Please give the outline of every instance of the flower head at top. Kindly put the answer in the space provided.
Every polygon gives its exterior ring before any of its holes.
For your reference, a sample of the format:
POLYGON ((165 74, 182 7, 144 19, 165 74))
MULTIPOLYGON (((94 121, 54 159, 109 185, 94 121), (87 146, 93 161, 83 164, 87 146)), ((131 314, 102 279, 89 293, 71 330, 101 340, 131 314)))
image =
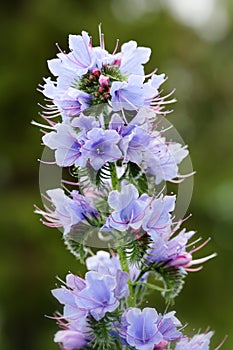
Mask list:
POLYGON ((52 101, 52 105, 47 105, 45 113, 47 115, 60 113, 64 120, 78 114, 90 106, 103 103, 110 103, 114 110, 119 110, 123 108, 130 110, 134 110, 139 107, 152 105, 150 106, 159 113, 162 111, 163 98, 159 97, 159 87, 165 80, 165 74, 157 75, 154 72, 145 77, 144 73, 144 69, 143 65, 148 62, 151 52, 150 48, 142 47, 138 47, 136 41, 130 41, 122 45, 120 52, 117 52, 118 48, 118 40, 115 49, 113 53, 109 53, 105 48, 104 37, 100 30, 100 45, 94 48, 92 44, 92 39, 85 30, 79 35, 69 35, 69 53, 63 52, 57 44, 59 51, 57 58, 48 61, 48 67, 55 78, 55 82, 49 78, 44 79, 45 84, 40 86, 40 91, 48 98, 52 101), (147 77, 151 77, 149 80, 145 81, 147 77))

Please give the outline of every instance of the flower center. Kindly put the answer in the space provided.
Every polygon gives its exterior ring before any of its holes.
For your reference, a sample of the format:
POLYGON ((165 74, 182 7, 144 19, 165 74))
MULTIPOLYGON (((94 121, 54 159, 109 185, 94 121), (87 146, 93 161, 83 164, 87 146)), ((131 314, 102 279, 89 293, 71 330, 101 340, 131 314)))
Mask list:
POLYGON ((75 88, 76 88, 91 95, 92 99, 89 101, 90 105, 94 105, 107 102, 111 98, 110 91, 111 86, 113 81, 124 81, 127 79, 120 71, 119 67, 116 65, 111 65, 105 64, 107 65, 103 65, 102 69, 95 68, 83 75, 79 81, 75 84, 75 88))

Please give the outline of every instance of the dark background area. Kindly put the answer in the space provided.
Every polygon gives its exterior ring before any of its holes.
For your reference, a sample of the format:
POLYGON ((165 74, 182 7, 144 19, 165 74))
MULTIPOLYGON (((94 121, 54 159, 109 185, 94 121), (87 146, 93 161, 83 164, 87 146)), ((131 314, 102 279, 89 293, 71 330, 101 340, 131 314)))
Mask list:
MULTIPOLYGON (((182 0, 155 1, 151 0, 104 0, 100 1, 54 0, 7 1, 1 5, 0 22, 1 29, 0 82, 1 125, 0 132, 1 239, 0 248, 0 350, 54 350, 59 347, 53 343, 53 335, 57 328, 55 322, 44 317, 51 314, 60 307, 49 291, 55 286, 57 274, 63 279, 68 270, 78 274, 82 269, 76 260, 64 247, 59 231, 46 228, 40 224, 39 219, 33 212, 33 203, 41 205, 38 181, 39 166, 38 159, 43 151, 39 129, 30 125, 32 119, 39 120, 37 102, 44 101, 36 89, 42 78, 49 76, 46 60, 54 57, 57 52, 55 43, 59 42, 60 46, 67 49, 67 34, 78 34, 85 28, 93 37, 94 44, 98 45, 98 25, 101 21, 107 48, 113 50, 117 37, 121 43, 133 39, 143 46, 150 46, 153 51, 150 62, 146 67, 147 73, 157 67, 168 75, 169 79, 164 88, 168 93, 175 86, 178 103, 174 106, 175 112, 167 118, 175 126, 189 147, 194 168, 197 172, 192 200, 189 210, 193 215, 185 225, 195 230, 204 238, 212 236, 212 241, 200 254, 205 255, 217 250, 219 257, 207 263, 202 272, 189 274, 183 291, 176 302, 177 315, 191 332, 192 328, 205 330, 209 325, 216 333, 211 344, 216 346, 227 333, 229 337, 222 349, 233 349, 233 219, 233 100, 232 89, 233 67, 233 6, 231 1, 201 1, 186 0, 186 6, 182 0)), ((150 301, 162 312, 164 306, 157 297, 152 295, 150 301)))

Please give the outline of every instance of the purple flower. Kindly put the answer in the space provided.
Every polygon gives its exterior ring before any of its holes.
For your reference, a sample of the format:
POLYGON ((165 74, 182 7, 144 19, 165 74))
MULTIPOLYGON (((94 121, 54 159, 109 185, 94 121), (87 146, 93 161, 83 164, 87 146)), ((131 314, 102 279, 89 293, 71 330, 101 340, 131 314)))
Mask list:
POLYGON ((65 86, 63 87, 58 85, 49 78, 44 79, 45 83, 43 90, 43 94, 48 98, 52 99, 54 103, 63 117, 64 121, 66 121, 67 117, 72 117, 78 114, 82 111, 89 107, 90 105, 91 96, 87 93, 79 90, 71 86, 65 86))
POLYGON ((60 343, 65 350, 72 350, 83 347, 88 344, 90 337, 89 335, 90 329, 87 322, 87 312, 79 309, 76 304, 75 299, 79 292, 85 288, 86 284, 84 280, 72 274, 68 274, 66 280, 65 287, 57 288, 51 291, 53 295, 63 306, 64 304, 63 317, 57 317, 57 321, 64 330, 58 331, 55 335, 54 341, 60 343), (67 322, 62 321, 62 319, 66 320, 67 322))
POLYGON ((96 254, 86 259, 86 265, 88 269, 89 270, 96 271, 103 274, 115 275, 117 270, 121 269, 119 258, 117 255, 110 257, 109 253, 105 251, 98 251, 96 254))
POLYGON ((181 334, 176 328, 182 325, 174 315, 174 311, 164 315, 158 314, 155 309, 149 308, 145 308, 141 310, 137 308, 128 308, 124 313, 122 317, 121 326, 121 337, 128 345, 133 347, 139 350, 152 350, 157 348, 154 346, 161 346, 163 341, 171 341, 180 338, 181 334))
POLYGON ((99 82, 100 86, 105 87, 106 87, 110 84, 109 83, 110 78, 105 76, 101 74, 99 78, 99 82))
POLYGON ((139 114, 135 117, 126 125, 121 117, 117 113, 113 114, 113 115, 109 124, 109 128, 117 131, 121 137, 119 144, 121 150, 124 155, 124 163, 130 161, 135 163, 139 165, 142 163, 144 152, 147 151, 147 146, 151 139, 151 137, 148 129, 150 128, 149 123, 145 123, 145 117, 139 114))
POLYGON ((200 334, 194 335, 190 340, 188 337, 184 337, 180 339, 177 343, 175 347, 175 350, 209 350, 210 340, 210 339, 213 335, 213 332, 209 332, 207 333, 200 334))
POLYGON ((75 132, 70 125, 58 123, 54 127, 55 131, 46 134, 42 137, 43 143, 51 149, 55 150, 55 154, 56 164, 61 167, 68 167, 74 164, 77 166, 85 166, 87 161, 82 155, 81 149, 84 142, 82 138, 79 139, 78 135, 75 132))
POLYGON ((64 305, 63 315, 66 320, 70 322, 79 320, 81 317, 84 318, 87 316, 87 312, 84 311, 77 308, 77 305, 75 301, 75 298, 78 293, 85 288, 86 284, 85 280, 79 277, 72 274, 67 274, 66 279, 65 287, 63 286, 60 288, 53 289, 51 292, 54 297, 62 304, 64 305))
MULTIPOLYGON (((128 281, 129 277, 127 273, 123 272, 120 265, 120 261, 118 255, 114 255, 110 257, 109 253, 105 251, 97 251, 96 255, 86 258, 86 265, 89 270, 100 272, 102 274, 108 274, 117 277, 117 290, 123 290, 126 297, 128 294, 128 287, 126 283, 128 281)), ((135 281, 140 272, 140 270, 134 265, 129 264, 129 273, 131 281, 135 281)), ((143 276, 144 279, 147 276, 143 276)))
POLYGON ((156 111, 160 112, 163 99, 156 100, 159 95, 158 88, 165 81, 164 74, 158 76, 153 72, 150 76, 152 78, 145 82, 144 69, 143 65, 148 62, 151 52, 150 48, 138 47, 136 41, 131 41, 122 45, 120 52, 116 53, 118 43, 112 55, 105 50, 104 37, 101 33, 101 46, 97 47, 92 47, 92 40, 88 33, 83 30, 82 35, 69 35, 69 43, 70 53, 65 53, 58 47, 60 52, 56 58, 48 61, 48 66, 56 81, 53 81, 49 78, 45 79, 45 85, 40 87, 42 93, 53 102, 54 106, 46 107, 50 109, 49 113, 56 115, 60 112, 64 120, 79 113, 91 105, 109 102, 115 111, 124 108, 131 110, 145 105, 149 106, 151 104, 156 111))
POLYGON ((116 286, 114 290, 115 295, 118 300, 129 295, 129 291, 127 283, 129 279, 129 274, 121 270, 120 262, 118 256, 114 256, 110 258, 110 254, 108 252, 104 251, 98 251, 97 254, 91 257, 87 258, 86 263, 88 270, 96 271, 103 275, 108 275, 113 276, 116 280, 116 286))
POLYGON ((159 236, 164 235, 170 234, 171 222, 171 213, 174 209, 175 205, 175 196, 160 196, 162 197, 153 200, 148 207, 145 218, 143 220, 142 227, 151 237, 154 242, 156 242, 159 236))
POLYGON ((195 233, 194 231, 186 232, 184 228, 179 234, 172 238, 171 235, 163 234, 158 237, 156 241, 151 247, 148 252, 147 258, 146 258, 149 263, 157 263, 166 262, 166 266, 173 266, 181 269, 182 272, 189 271, 198 271, 203 267, 191 268, 191 266, 201 264, 216 256, 216 254, 212 254, 206 257, 194 260, 193 261, 192 253, 202 248, 206 244, 208 243, 208 240, 203 243, 198 247, 194 248, 189 251, 186 251, 189 239, 192 238, 195 233))
POLYGON ((119 302, 115 294, 116 284, 116 280, 113 276, 107 275, 101 275, 100 273, 93 271, 88 271, 85 276, 86 283, 86 287, 79 293, 76 299, 76 304, 81 310, 89 312, 97 321, 104 317, 105 313, 114 311, 119 305, 119 302))
POLYGON ((84 157, 88 158, 92 167, 96 170, 100 169, 106 162, 114 162, 121 158, 122 154, 117 144, 121 138, 115 130, 106 130, 99 128, 93 128, 91 131, 87 132, 87 140, 84 145, 82 153, 84 157))
POLYGON ((98 128, 101 127, 100 121, 99 120, 97 121, 95 117, 91 116, 88 116, 88 117, 82 114, 80 114, 80 116, 73 118, 72 123, 71 121, 71 125, 76 131, 76 128, 78 128, 77 132, 79 132, 85 139, 86 137, 86 133, 94 128, 98 128))
POLYGON ((134 110, 145 105, 145 97, 143 93, 143 85, 144 77, 142 76, 131 75, 127 81, 119 82, 117 81, 112 83, 111 90, 110 88, 110 93, 112 97, 111 101, 113 110, 118 111, 122 109, 130 110, 134 110))
POLYGON ((96 121, 94 117, 86 117, 82 115, 79 117, 74 118, 71 124, 67 124, 59 123, 54 126, 55 131, 45 134, 42 139, 45 145, 51 149, 55 150, 55 157, 57 165, 64 167, 68 167, 74 164, 75 166, 85 167, 89 158, 91 166, 96 170, 100 169, 107 161, 112 162, 116 161, 122 157, 122 153, 118 145, 121 136, 114 130, 105 130, 100 127, 100 121, 96 121), (73 128, 78 128, 77 133, 73 128))
POLYGON ((124 139, 123 140, 127 142, 125 143, 124 144, 124 155, 125 153, 124 161, 128 162, 129 161, 135 163, 139 166, 141 164, 143 159, 144 153, 146 150, 146 146, 150 141, 151 137, 145 129, 144 129, 140 126, 137 127, 136 126, 128 136, 124 135, 124 139), (127 143, 127 148, 126 146, 127 143))
POLYGON ((179 320, 175 317, 175 311, 173 311, 163 315, 161 314, 159 314, 158 321, 158 326, 159 332, 163 335, 163 339, 169 342, 173 341, 179 338, 180 338, 181 334, 176 328, 181 326, 181 324, 179 320))
POLYGON ((122 232, 129 228, 138 229, 142 225, 142 221, 145 215, 145 208, 146 210, 148 196, 146 195, 139 197, 139 194, 135 186, 131 184, 126 184, 123 181, 122 184, 121 193, 115 190, 110 192, 108 199, 108 202, 111 208, 115 210, 112 213, 107 219, 104 229, 114 228, 115 229, 122 232))
MULTIPOLYGON (((160 235, 154 244, 153 244, 151 249, 149 250, 147 260, 154 262, 159 262, 168 261, 170 266, 181 266, 181 255, 184 261, 186 245, 188 241, 195 233, 194 231, 186 232, 184 228, 180 233, 173 238, 170 238, 170 235, 160 235)), ((186 259, 185 263, 187 263, 188 255, 186 259)))
MULTIPOLYGON (((113 110, 118 111, 122 109, 131 110, 135 110, 142 107, 152 105, 154 98, 159 95, 158 88, 161 84, 165 81, 164 74, 158 75, 154 74, 152 79, 145 83, 145 77, 142 75, 137 75, 131 74, 126 81, 120 82, 113 82, 110 91, 111 97, 111 103, 113 110)), ((162 108, 158 103, 155 108, 158 114, 162 108)), ((163 102, 160 100, 161 106, 163 102)))
POLYGON ((153 126, 150 120, 151 116, 148 110, 143 107, 132 120, 126 125, 122 118, 116 113, 113 115, 109 124, 109 128, 117 131, 121 138, 119 146, 124 156, 124 162, 133 162, 140 166, 145 173, 155 176, 155 181, 158 185, 162 180, 170 181, 179 176, 178 164, 188 155, 188 151, 185 146, 175 142, 166 142, 166 138, 160 136, 161 132, 153 131, 153 126))
POLYGON ((137 47, 137 43, 134 41, 129 41, 129 42, 122 45, 121 49, 121 53, 117 54, 115 59, 118 62, 120 70, 123 74, 130 75, 128 74, 144 75, 144 69, 143 64, 147 63, 150 57, 151 52, 150 48, 141 47, 137 47))
POLYGON ((67 196, 62 189, 58 188, 59 189, 48 190, 47 193, 49 197, 48 200, 52 204, 53 210, 45 206, 46 211, 41 210, 38 208, 36 208, 35 213, 42 215, 48 221, 42 221, 46 226, 53 227, 63 227, 65 234, 69 233, 72 227, 77 224, 81 221, 85 223, 86 217, 98 216, 98 212, 93 205, 91 200, 79 194, 79 192, 75 190, 71 192, 70 197, 67 196))
POLYGON ((74 323, 73 323, 66 327, 68 327, 68 329, 59 331, 55 334, 54 341, 54 342, 59 343, 62 347, 63 350, 71 350, 80 349, 87 345, 89 340, 88 338, 80 327, 74 323))

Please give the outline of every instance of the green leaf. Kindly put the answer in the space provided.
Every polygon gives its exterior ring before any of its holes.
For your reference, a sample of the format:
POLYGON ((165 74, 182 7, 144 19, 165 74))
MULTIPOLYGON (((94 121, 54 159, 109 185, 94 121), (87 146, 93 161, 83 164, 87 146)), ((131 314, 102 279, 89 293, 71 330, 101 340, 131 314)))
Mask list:
POLYGON ((99 169, 96 173, 95 183, 98 188, 105 185, 106 181, 111 179, 111 170, 109 164, 105 164, 104 166, 99 169))
POLYGON ((146 233, 137 238, 134 234, 130 233, 129 233, 124 236, 124 241, 122 242, 122 246, 131 265, 135 265, 139 267, 140 267, 143 260, 143 258, 145 254, 148 249, 149 245, 151 242, 150 236, 146 233))
POLYGON ((133 285, 141 285, 145 286, 150 289, 156 290, 162 292, 166 292, 170 291, 166 289, 161 287, 160 286, 145 282, 139 282, 141 281, 137 282, 133 285))
POLYGON ((63 236, 64 240, 64 242, 68 250, 78 259, 79 259, 80 263, 85 264, 85 259, 88 253, 83 243, 71 238, 69 233, 63 236))
POLYGON ((182 271, 178 268, 174 267, 170 267, 165 265, 166 266, 155 266, 154 269, 159 279, 163 281, 165 290, 161 293, 167 302, 171 302, 172 303, 174 302, 174 298, 178 296, 182 289, 184 284, 185 274, 181 272, 182 271))
POLYGON ((119 317, 121 317, 116 313, 106 313, 106 314, 103 318, 98 321, 96 321, 92 316, 90 319, 89 324, 92 331, 90 335, 93 335, 93 338, 91 342, 92 346, 91 348, 97 350, 115 350, 118 348, 116 347, 119 342, 111 333, 111 331, 114 331, 113 322, 120 321, 119 317))
POLYGON ((136 186, 140 194, 147 193, 148 193, 148 183, 147 178, 143 170, 136 164, 132 162, 129 162, 128 165, 127 171, 125 177, 128 181, 136 186))

